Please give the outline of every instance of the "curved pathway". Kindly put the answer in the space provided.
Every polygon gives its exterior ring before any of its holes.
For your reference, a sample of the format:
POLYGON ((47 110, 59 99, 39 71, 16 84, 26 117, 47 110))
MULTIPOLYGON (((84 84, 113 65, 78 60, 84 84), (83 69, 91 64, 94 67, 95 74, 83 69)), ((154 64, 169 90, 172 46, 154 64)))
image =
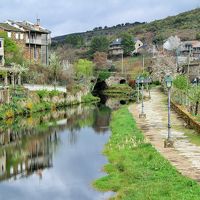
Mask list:
POLYGON ((200 183, 200 146, 191 143, 189 138, 185 134, 192 131, 184 127, 184 121, 178 117, 178 115, 173 111, 171 112, 172 130, 171 130, 174 141, 174 148, 164 148, 164 141, 167 137, 167 97, 161 92, 159 88, 154 88, 151 93, 151 100, 144 102, 144 111, 146 115, 146 119, 140 119, 139 114, 141 111, 141 104, 135 104, 130 106, 129 110, 133 115, 139 127, 144 133, 147 139, 164 157, 170 161, 172 165, 174 165, 177 169, 179 171, 184 175, 196 180, 200 183))

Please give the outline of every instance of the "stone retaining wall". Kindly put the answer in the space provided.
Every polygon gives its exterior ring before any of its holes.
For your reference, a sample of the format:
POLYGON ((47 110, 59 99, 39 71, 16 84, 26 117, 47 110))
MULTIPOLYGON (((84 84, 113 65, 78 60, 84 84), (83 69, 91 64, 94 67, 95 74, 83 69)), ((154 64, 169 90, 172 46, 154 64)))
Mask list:
POLYGON ((177 113, 187 124, 189 128, 193 128, 194 129, 200 134, 200 123, 196 121, 192 115, 186 111, 184 110, 178 105, 173 102, 171 102, 171 106, 176 113, 177 111, 177 113))

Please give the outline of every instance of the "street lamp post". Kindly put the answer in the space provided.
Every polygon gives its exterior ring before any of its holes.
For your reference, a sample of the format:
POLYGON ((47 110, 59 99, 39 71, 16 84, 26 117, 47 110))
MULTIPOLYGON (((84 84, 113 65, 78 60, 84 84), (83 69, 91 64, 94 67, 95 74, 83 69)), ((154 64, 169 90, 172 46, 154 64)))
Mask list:
POLYGON ((140 87, 139 89, 140 85, 140 77, 138 76, 136 80, 137 88, 137 103, 139 104, 140 99, 139 94, 140 96, 140 87))
POLYGON ((172 81, 172 77, 169 75, 168 74, 165 78, 166 88, 167 86, 168 92, 168 136, 166 140, 165 139, 164 147, 167 148, 173 147, 173 141, 171 135, 171 112, 170 114, 171 109, 170 104, 171 106, 171 93, 172 81))
POLYGON ((146 118, 146 114, 144 112, 144 77, 142 76, 140 76, 140 82, 142 85, 142 109, 140 115, 139 113, 139 118, 146 118))

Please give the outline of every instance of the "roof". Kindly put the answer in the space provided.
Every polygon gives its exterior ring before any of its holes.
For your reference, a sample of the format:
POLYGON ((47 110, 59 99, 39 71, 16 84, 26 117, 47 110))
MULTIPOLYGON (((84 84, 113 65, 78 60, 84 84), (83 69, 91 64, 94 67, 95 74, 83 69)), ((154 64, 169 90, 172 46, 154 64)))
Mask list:
POLYGON ((23 21, 21 22, 15 22, 16 24, 22 27, 27 31, 31 31, 36 32, 45 33, 47 34, 52 33, 50 31, 44 28, 39 25, 37 25, 27 21, 23 21))
POLYGON ((5 25, 12 27, 13 29, 17 29, 24 32, 24 31, 27 32, 27 31, 36 32, 48 34, 51 33, 50 31, 44 28, 39 25, 26 21, 18 21, 8 20, 3 24, 7 24, 5 25))
POLYGON ((122 38, 117 38, 117 39, 113 41, 110 45, 111 46, 121 45, 122 41, 122 38))
MULTIPOLYGON (((117 38, 117 39, 113 41, 110 45, 111 46, 121 45, 122 41, 122 38, 117 38)), ((133 40, 135 43, 139 41, 141 42, 139 39, 135 38, 133 38, 133 40)))
POLYGON ((21 32, 23 31, 15 27, 10 25, 7 23, 0 23, 0 28, 1 28, 7 31, 20 32, 21 32))
POLYGON ((192 40, 194 41, 186 41, 182 42, 179 48, 182 52, 183 51, 185 50, 185 45, 189 45, 193 48, 199 48, 200 46, 200 41, 196 40, 192 40))

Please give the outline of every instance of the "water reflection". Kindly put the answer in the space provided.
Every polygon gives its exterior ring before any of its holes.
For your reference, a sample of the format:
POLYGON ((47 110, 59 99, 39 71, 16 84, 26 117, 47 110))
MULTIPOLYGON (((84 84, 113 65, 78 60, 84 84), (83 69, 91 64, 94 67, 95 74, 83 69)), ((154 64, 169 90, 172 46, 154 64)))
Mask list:
POLYGON ((109 193, 100 194, 89 187, 91 181, 104 174, 98 170, 106 163, 106 159, 100 154, 108 138, 111 110, 105 106, 96 107, 94 106, 80 106, 52 112, 36 114, 30 117, 24 118, 18 118, 0 123, 0 181, 11 180, 0 186, 0 190, 2 199, 9 198, 3 190, 10 193, 10 199, 25 199, 24 195, 28 195, 36 189, 45 195, 38 195, 34 198, 32 197, 28 199, 49 199, 53 195, 57 194, 59 198, 54 199, 92 199, 100 199, 109 193), (66 198, 70 193, 64 190, 62 195, 60 191, 63 186, 69 187, 71 198, 66 198), (37 179, 43 181, 40 183, 50 185, 46 188, 42 188, 41 185, 37 185, 37 179), (23 188, 32 183, 35 188, 28 188, 26 192, 23 188), (18 189, 18 196, 14 195, 16 188, 18 189), (49 188, 54 186, 53 190, 49 193, 49 188), (23 198, 19 193, 24 190, 23 198), (69 171, 62 174, 67 168, 69 171), (58 187, 61 180, 62 186, 58 187), (77 184, 73 183, 77 178, 77 184), (76 187, 76 192, 72 192, 76 187), (51 178, 50 182, 46 181, 51 178), (5 193, 5 197, 2 196, 5 193), (85 196, 87 192, 87 197, 85 196))

